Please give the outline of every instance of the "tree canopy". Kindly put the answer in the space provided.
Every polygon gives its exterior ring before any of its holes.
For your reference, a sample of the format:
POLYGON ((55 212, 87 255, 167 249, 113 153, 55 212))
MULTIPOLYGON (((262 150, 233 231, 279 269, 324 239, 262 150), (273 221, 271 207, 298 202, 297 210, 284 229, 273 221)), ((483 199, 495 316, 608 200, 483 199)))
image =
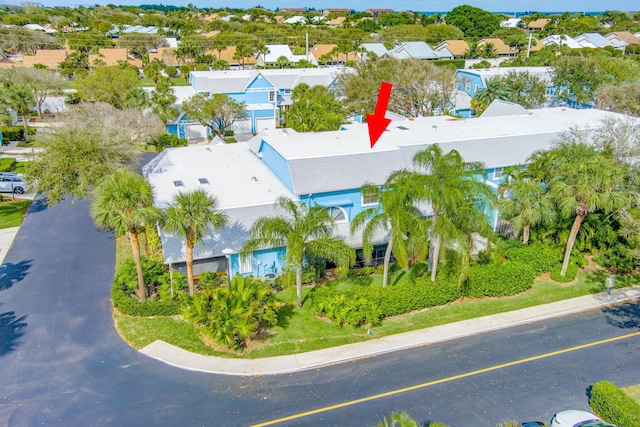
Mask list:
POLYGON ((81 104, 70 107, 65 120, 60 126, 51 127, 51 132, 37 134, 36 141, 43 149, 35 155, 35 159, 27 171, 27 180, 34 185, 36 191, 46 193, 48 203, 55 205, 66 197, 81 199, 86 197, 93 186, 101 182, 105 176, 118 169, 136 167, 139 160, 140 152, 139 145, 151 142, 162 130, 162 125, 154 115, 146 115, 136 110, 119 110, 103 103, 81 104))
POLYGON ((247 114, 244 102, 239 102, 225 94, 214 94, 209 98, 201 94, 197 94, 184 101, 182 107, 184 111, 189 118, 197 121, 211 130, 213 134, 223 137, 225 129, 230 128, 236 120, 246 118, 247 114))
POLYGON ((77 79, 76 84, 76 88, 79 95, 82 100, 88 102, 103 102, 109 104, 118 109, 124 109, 124 104, 125 94, 130 90, 134 89, 138 85, 140 80, 136 71, 131 68, 123 68, 118 66, 102 67, 95 68, 86 77, 77 79))
POLYGON ((500 21, 497 15, 479 8, 467 5, 462 5, 454 8, 446 14, 446 20, 447 24, 459 28, 467 38, 481 38, 486 37, 496 31, 500 28, 500 21))
POLYGON ((342 105, 328 89, 321 85, 310 87, 306 83, 301 83, 293 89, 291 98, 293 102, 289 110, 285 111, 284 116, 286 126, 300 132, 306 132, 310 131, 314 132, 336 130, 343 124, 345 119, 342 110, 342 105))

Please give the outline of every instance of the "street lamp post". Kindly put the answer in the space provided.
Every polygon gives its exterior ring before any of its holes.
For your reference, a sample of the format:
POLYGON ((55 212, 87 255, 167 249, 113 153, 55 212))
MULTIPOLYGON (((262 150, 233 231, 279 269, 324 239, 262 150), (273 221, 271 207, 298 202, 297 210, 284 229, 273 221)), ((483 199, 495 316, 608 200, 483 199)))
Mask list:
POLYGON ((226 258, 227 262, 227 266, 228 286, 229 291, 231 288, 231 255, 233 254, 233 250, 228 247, 224 249, 223 248, 222 252, 226 258))

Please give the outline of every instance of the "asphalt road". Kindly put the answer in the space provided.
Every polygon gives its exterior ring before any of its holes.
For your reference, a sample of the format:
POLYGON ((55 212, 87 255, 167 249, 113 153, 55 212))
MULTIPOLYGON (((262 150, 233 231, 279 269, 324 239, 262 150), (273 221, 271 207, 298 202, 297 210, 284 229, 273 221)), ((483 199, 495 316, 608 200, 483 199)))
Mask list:
POLYGON ((506 419, 548 421, 554 411, 570 408, 587 409, 587 387, 602 378, 623 386, 640 383, 640 338, 636 336, 529 361, 528 358, 640 330, 640 303, 630 304, 606 310, 599 310, 319 369, 294 374, 244 378, 211 375, 179 370, 143 356, 123 343, 113 328, 109 295, 114 263, 114 240, 110 234, 96 231, 87 213, 87 202, 65 203, 50 210, 34 203, 0 272, 0 426, 248 426, 294 416, 273 426, 371 426, 394 410, 406 410, 420 422, 443 421, 453 427, 492 426, 506 419), (515 361, 520 363, 483 372, 473 372, 515 361), (470 374, 462 378, 451 378, 464 373, 470 374), (359 403, 348 403, 356 399, 366 399, 359 403), (319 413, 303 415, 319 409, 319 413), (381 395, 398 390, 397 394, 381 395))

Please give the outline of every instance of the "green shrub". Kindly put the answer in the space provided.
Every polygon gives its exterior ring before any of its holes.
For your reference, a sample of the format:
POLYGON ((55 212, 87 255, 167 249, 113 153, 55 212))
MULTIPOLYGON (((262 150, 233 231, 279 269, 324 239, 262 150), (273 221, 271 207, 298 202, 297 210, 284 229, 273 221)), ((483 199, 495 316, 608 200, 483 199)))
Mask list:
POLYGON ((169 77, 173 77, 177 75, 178 71, 176 67, 174 66, 166 66, 164 67, 164 71, 169 77))
POLYGON ((184 146, 188 146, 188 141, 184 138, 180 138, 174 134, 162 134, 154 141, 154 145, 157 147, 157 151, 160 152, 166 148, 171 148, 184 146))
POLYGON ((470 268, 469 276, 464 285, 464 295, 472 298, 491 297, 498 297, 517 294, 526 290, 531 287, 536 276, 535 270, 529 265, 521 262, 510 261, 502 265, 489 264, 483 265, 475 265, 470 268))
POLYGON ((507 260, 528 264, 533 270, 536 276, 550 271, 562 261, 562 253, 556 248, 541 244, 537 244, 525 245, 518 241, 510 241, 504 244, 504 250, 507 260))
POLYGON ((198 278, 197 284, 200 289, 206 290, 218 287, 222 285, 227 285, 227 280, 226 275, 214 273, 216 272, 207 271, 200 274, 198 278))
MULTIPOLYGON (((313 272, 314 276, 310 283, 313 282, 318 282, 324 279, 326 271, 326 258, 321 256, 311 255, 306 255, 303 270, 303 275, 309 272, 313 272)), ((303 278, 303 283, 306 283, 304 279, 303 278)))
POLYGON ((567 269, 565 276, 560 275, 561 271, 562 265, 558 265, 552 269, 551 274, 551 279, 558 282, 564 283, 569 282, 574 280, 577 275, 579 269, 578 265, 573 262, 570 262, 567 269))
POLYGON ((626 275, 634 271, 636 267, 636 263, 635 258, 629 249, 622 245, 615 245, 593 258, 596 263, 601 266, 610 270, 616 274, 626 275))
POLYGON ((358 325, 366 323, 376 325, 382 318, 440 305, 457 300, 461 295, 461 291, 455 279, 450 279, 442 275, 433 283, 429 277, 424 276, 410 282, 395 286, 382 287, 360 286, 354 287, 346 291, 339 291, 331 283, 314 289, 310 295, 311 307, 315 314, 331 319, 341 325, 345 324, 358 325))
POLYGON ((608 422, 615 424, 619 427, 640 427, 640 406, 628 395, 614 384, 608 381, 599 381, 592 386, 591 390, 589 403, 593 411, 608 422))
POLYGON ((16 161, 14 158, 4 158, 0 159, 0 172, 4 172, 11 171, 15 165, 16 161))
POLYGON ((177 291, 183 286, 180 281, 176 281, 174 276, 174 293, 169 298, 167 288, 171 286, 169 275, 165 267, 160 261, 147 259, 143 257, 142 260, 143 275, 145 283, 152 293, 157 293, 158 297, 141 301, 134 295, 138 287, 135 262, 131 259, 125 261, 116 273, 112 289, 112 300, 115 308, 122 313, 128 315, 148 317, 149 316, 164 316, 180 314, 189 297, 185 293, 177 291))
POLYGON ((234 130, 230 129, 225 129, 223 133, 224 136, 227 137, 234 136, 234 130))
MULTIPOLYGON (((3 135, 3 140, 5 144, 11 141, 18 141, 24 139, 24 128, 21 126, 0 126, 0 131, 3 135)), ((35 135, 36 131, 35 127, 28 127, 28 133, 31 137, 31 135, 35 135)))
POLYGON ((204 334, 218 342, 236 350, 244 348, 246 341, 255 335, 277 323, 278 312, 285 304, 277 300, 269 285, 258 279, 237 277, 232 280, 231 289, 224 287, 215 288, 193 297, 192 301, 183 312, 185 319, 192 321, 204 334))

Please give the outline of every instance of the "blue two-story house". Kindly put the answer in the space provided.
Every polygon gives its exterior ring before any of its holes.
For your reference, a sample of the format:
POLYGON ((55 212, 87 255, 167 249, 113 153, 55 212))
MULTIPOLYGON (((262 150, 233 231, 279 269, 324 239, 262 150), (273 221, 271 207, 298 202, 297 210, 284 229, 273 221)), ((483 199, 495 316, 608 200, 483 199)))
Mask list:
MULTIPOLYGON (((273 129, 280 125, 281 119, 281 113, 289 108, 291 104, 291 92, 299 83, 305 83, 311 86, 320 85, 330 88, 335 84, 338 73, 345 71, 336 69, 322 68, 305 68, 301 69, 226 70, 218 71, 191 71, 190 76, 190 82, 195 93, 208 95, 217 94, 225 94, 237 101, 246 103, 247 119, 238 121, 233 125, 236 131, 242 133, 256 133, 264 129, 273 129)), ((180 134, 180 126, 188 122, 188 118, 182 117, 182 122, 178 121, 168 126, 168 133, 180 134)))
MULTIPOLYGON (((194 250, 195 274, 206 270, 223 271, 228 267, 222 250, 231 249, 231 274, 250 274, 258 276, 282 273, 284 248, 266 248, 241 259, 237 253, 248 237, 251 224, 260 217, 281 214, 275 200, 284 195, 299 203, 325 206, 336 221, 335 233, 357 250, 362 247, 361 234, 350 234, 350 221, 364 209, 379 204, 375 198, 359 191, 364 184, 383 185, 390 173, 403 168, 411 169, 414 154, 432 144, 439 144, 443 151, 458 150, 466 161, 483 162, 486 167, 485 181, 497 189, 505 167, 526 164, 528 158, 536 151, 549 149, 557 136, 572 127, 585 127, 619 114, 598 110, 577 110, 558 108, 527 110, 525 114, 514 114, 512 110, 472 119, 456 119, 445 116, 424 117, 392 122, 372 149, 366 124, 351 124, 338 131, 314 133, 298 133, 289 129, 273 129, 261 132, 246 143, 186 147, 165 150, 143 169, 145 176, 153 186, 156 194, 156 206, 165 207, 176 192, 203 188, 217 197, 220 209, 229 217, 229 225, 223 230, 212 230, 194 250)), ((161 236, 165 263, 184 269, 186 243, 179 237, 163 232, 161 236)), ((382 233, 373 237, 373 243, 383 246, 388 237, 382 233)), ((487 217, 496 225, 497 211, 486 211, 487 217)))

